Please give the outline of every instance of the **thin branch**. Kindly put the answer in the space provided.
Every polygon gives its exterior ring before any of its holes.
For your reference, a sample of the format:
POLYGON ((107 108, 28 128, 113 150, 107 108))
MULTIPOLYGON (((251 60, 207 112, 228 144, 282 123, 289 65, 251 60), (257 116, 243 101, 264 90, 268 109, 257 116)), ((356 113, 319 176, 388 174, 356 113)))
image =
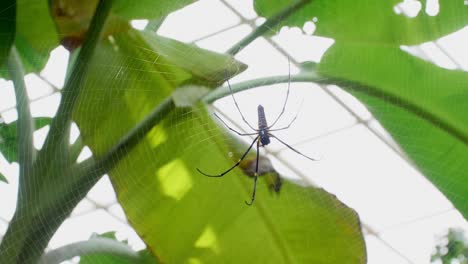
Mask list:
POLYGON ((282 10, 268 19, 261 25, 244 38, 230 48, 226 54, 235 55, 245 47, 252 42, 257 38, 261 36, 288 17, 293 14, 307 4, 311 2, 311 0, 300 0, 282 10))
MULTIPOLYGON (((359 92, 378 99, 395 106, 404 109, 409 112, 430 123, 435 127, 439 128, 456 138, 468 146, 468 134, 443 118, 423 107, 405 98, 399 96, 390 92, 379 89, 373 86, 365 85, 352 81, 336 78, 321 77, 317 72, 309 72, 308 73, 299 74, 291 77, 291 82, 311 82, 328 85, 336 85, 349 92, 359 92)), ((232 85, 231 88, 234 93, 249 89, 256 87, 281 83, 287 83, 289 79, 288 76, 273 76, 275 77, 270 77, 255 79, 232 85)), ((203 98, 203 101, 210 104, 216 100, 230 95, 229 87, 220 87, 203 98)))
POLYGON ((70 259, 76 256, 83 256, 91 254, 107 254, 125 259, 125 260, 133 262, 137 262, 140 258, 138 253, 134 251, 127 245, 123 243, 109 238, 105 238, 97 237, 98 238, 93 238, 87 241, 83 241, 70 244, 53 250, 43 255, 39 260, 38 264, 58 264, 70 259))
POLYGON ((18 160, 20 168, 18 200, 22 200, 24 195, 28 194, 27 190, 31 183, 32 169, 36 151, 33 144, 33 139, 34 125, 29 106, 29 100, 24 79, 24 69, 22 63, 15 47, 13 47, 10 52, 8 59, 8 72, 14 84, 18 116, 17 125, 17 140, 18 160))
MULTIPOLYGON (((300 74, 289 77, 288 75, 267 77, 249 80, 247 81, 231 85, 232 92, 235 93, 257 87, 265 86, 269 85, 282 83, 286 83, 290 80, 292 82, 307 82, 326 83, 327 79, 319 75, 314 72, 311 72, 307 74, 300 74)), ((211 103, 219 99, 230 95, 230 91, 228 87, 224 86, 225 87, 220 87, 211 92, 204 97, 203 101, 207 103, 211 103)))

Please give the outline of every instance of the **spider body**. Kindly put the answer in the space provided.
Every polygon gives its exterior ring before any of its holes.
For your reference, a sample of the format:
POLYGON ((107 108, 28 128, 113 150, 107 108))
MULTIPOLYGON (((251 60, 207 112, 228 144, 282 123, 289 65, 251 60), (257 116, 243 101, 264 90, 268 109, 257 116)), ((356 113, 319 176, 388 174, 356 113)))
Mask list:
POLYGON ((262 105, 258 105, 258 132, 262 146, 265 146, 269 144, 270 142, 270 138, 268 132, 268 127, 264 110, 264 108, 262 105))
POLYGON ((250 202, 244 201, 248 205, 252 205, 255 199, 257 179, 258 179, 259 157, 260 146, 265 146, 269 144, 272 137, 291 150, 304 157, 310 160, 315 161, 315 160, 303 154, 274 135, 270 132, 288 129, 297 118, 297 114, 286 127, 271 129, 277 122, 283 114, 288 100, 290 87, 290 68, 289 71, 289 79, 286 97, 282 110, 278 116, 270 126, 268 126, 265 114, 264 108, 262 105, 258 105, 258 129, 256 129, 246 120, 239 107, 233 93, 229 82, 229 78, 226 80, 234 102, 237 109, 243 120, 254 132, 252 133, 242 133, 232 128, 215 113, 214 115, 230 130, 241 136, 255 136, 251 144, 245 152, 235 164, 225 171, 219 174, 208 174, 197 168, 198 172, 209 177, 222 177, 238 166, 247 155, 255 144, 256 142, 256 161, 254 177, 254 186, 250 202))

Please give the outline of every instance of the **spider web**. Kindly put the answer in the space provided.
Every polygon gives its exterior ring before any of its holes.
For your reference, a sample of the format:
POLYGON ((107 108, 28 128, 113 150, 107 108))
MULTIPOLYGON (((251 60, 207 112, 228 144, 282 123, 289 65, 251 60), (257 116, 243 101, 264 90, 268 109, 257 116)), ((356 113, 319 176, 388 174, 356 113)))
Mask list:
MULTIPOLYGON (((359 179, 347 177, 351 175, 375 175, 392 166, 401 167, 404 175, 418 174, 406 161, 404 155, 364 108, 348 95, 333 87, 320 87, 314 84, 293 83, 285 114, 278 123, 277 127, 285 126, 299 110, 298 119, 290 129, 274 134, 299 149, 307 155, 322 158, 319 162, 314 163, 300 157, 274 142, 261 152, 271 158, 275 167, 283 177, 325 187, 359 212, 364 222, 369 221, 370 226, 383 230, 419 217, 420 222, 438 213, 447 211, 450 207, 441 195, 436 192, 431 200, 438 206, 432 211, 420 211, 383 221, 388 215, 377 216, 368 212, 375 211, 382 215, 381 207, 395 207, 395 200, 380 199, 368 208, 363 204, 371 195, 347 195, 347 189, 354 188, 356 192, 372 193, 375 200, 377 190, 363 184, 382 186, 382 182, 393 187, 399 184, 398 180, 384 181, 384 176, 372 180, 369 176, 359 179), (338 166, 353 171, 344 175, 338 166), (377 159, 373 153, 380 153, 377 159)), ((127 226, 127 221, 109 185, 108 179, 104 178, 88 195, 51 241, 50 249, 56 247, 65 242, 88 239, 90 231, 99 233, 118 230, 117 237, 121 239, 129 239, 129 245, 140 250, 143 245, 134 231, 127 226), (87 232, 68 232, 79 227, 90 227, 87 232), (92 220, 91 216, 101 220, 92 220)), ((277 39, 258 39, 235 58, 248 64, 250 69, 230 80, 233 84, 253 78, 271 75, 286 75, 288 66, 286 55, 282 40, 304 36, 293 29, 283 31, 277 39)), ((177 111, 165 122, 168 129, 181 129, 172 140, 191 143, 179 150, 181 155, 201 156, 210 151, 209 142, 214 138, 221 138, 229 150, 237 147, 230 138, 231 134, 227 130, 213 129, 210 137, 201 131, 187 128, 193 121, 193 127, 212 124, 209 120, 200 120, 198 113, 202 107, 187 111, 177 111), (189 120, 187 126, 181 126, 181 120, 189 120)), ((254 127, 257 122, 257 105, 261 104, 265 107, 268 121, 274 120, 281 110, 286 90, 286 83, 250 90, 235 95, 243 114, 254 127)), ((248 31, 245 27, 254 23, 247 14, 236 12, 239 21, 232 23, 228 22, 218 28, 187 40, 214 50, 223 51, 238 39, 225 37, 234 35, 238 38, 248 31), (229 39, 229 43, 223 42, 219 43, 220 38, 229 39)), ((242 120, 229 96, 215 102, 208 112, 218 112, 230 124, 240 131, 250 132, 242 120)), ((371 234, 367 238, 372 247, 367 250, 387 249, 386 254, 400 261, 404 259, 411 261, 415 259, 400 250, 403 246, 389 242, 379 235, 371 234)), ((40 100, 34 109, 50 109, 43 105, 58 104, 59 91, 49 87, 44 94, 36 98, 41 98, 51 92, 51 96, 40 100)), ((14 176, 9 178, 10 185, 2 187, 1 195, 7 198, 11 213, 14 208, 14 191, 17 187, 14 176)), ((148 188, 143 179, 126 178, 117 170, 116 175, 121 174, 118 186, 137 185, 144 190, 148 188)), ((119 75, 102 76, 115 83, 128 80, 137 87, 150 80, 141 79, 123 80, 119 75)), ((215 179, 218 193, 230 192, 231 186, 223 179, 215 179)), ((422 186, 419 192, 432 191, 430 185, 419 176, 410 184, 422 186)), ((260 182, 257 197, 258 201, 271 194, 260 182)), ((95 104, 112 104, 113 98, 95 97, 95 104)), ((151 152, 141 154, 148 163, 160 158, 151 152)), ((7 175, 17 175, 17 165, 7 165, 8 169, 3 172, 7 175)), ((10 121, 14 119, 13 111, 7 109, 1 113, 5 120, 10 121)), ((204 169, 214 172, 223 171, 225 167, 214 164, 204 169)), ((139 170, 143 174, 148 173, 128 162, 123 162, 123 168, 139 170)), ((117 110, 110 115, 114 119, 129 114, 117 110)), ((159 151, 173 156, 174 148, 167 146, 159 151)), ((248 200, 252 186, 248 185, 241 196, 248 200)), ((108 60, 103 66, 111 69, 120 63, 108 60)), ((155 90, 130 89, 135 93, 150 94, 155 90)), ((10 216, 6 214, 2 219, 5 229, 10 216)), ((446 218, 456 225, 459 221, 456 217, 446 218)), ((223 1, 219 3, 235 10, 234 6, 223 1)), ((297 73, 296 60, 292 67, 292 74, 297 73)), ((243 142, 249 143, 252 138, 242 137, 243 142)), ((161 142, 170 135, 161 133, 161 142)), ((281 193, 281 198, 288 199, 288 193, 281 193)), ((36 115, 50 115, 54 111, 40 113, 36 115)), ((417 207, 421 203, 415 203, 405 209, 417 207)), ((36 133, 44 135, 48 129, 44 129, 36 133)), ((395 235, 391 234, 386 236, 391 242, 395 235)), ((331 45, 331 40, 325 40, 324 46, 331 45)), ((85 97, 96 96, 91 93, 83 93, 85 97)), ((452 162, 456 165, 462 162, 461 158, 452 162)), ((226 156, 235 155, 232 151, 226 151, 226 156)), ((300 211, 301 206, 291 202, 290 206, 297 206, 300 211)), ((397 204, 409 201, 402 198, 397 204)), ((107 263, 104 258, 97 263, 107 263)), ((154 198, 148 194, 144 199, 154 198)), ((83 118, 95 118, 92 116, 83 116, 83 118)), ((239 206, 244 202, 239 198, 239 206)), ((143 169, 155 169, 151 166, 143 169)), ((200 11, 195 8, 192 12, 200 11)))

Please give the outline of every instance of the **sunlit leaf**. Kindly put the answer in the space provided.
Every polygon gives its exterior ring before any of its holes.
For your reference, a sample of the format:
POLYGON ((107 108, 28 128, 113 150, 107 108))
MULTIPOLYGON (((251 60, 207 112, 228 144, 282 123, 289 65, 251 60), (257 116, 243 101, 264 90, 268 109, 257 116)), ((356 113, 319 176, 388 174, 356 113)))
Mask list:
POLYGON ((229 74, 234 74, 245 69, 246 65, 236 61, 230 57, 164 38, 151 33, 131 30, 127 32, 114 35, 111 40, 105 40, 98 48, 92 61, 89 66, 89 75, 87 83, 82 93, 82 102, 77 104, 77 109, 74 116, 88 145, 94 146, 93 153, 98 156, 104 152, 156 106, 163 98, 172 94, 175 88, 191 79, 209 80, 216 83, 222 82, 224 76, 218 75, 219 71, 227 70, 229 74), (172 47, 167 45, 176 45, 179 52, 166 53, 172 47), (195 53, 200 55, 194 56, 188 56, 195 53), (94 124, 86 126, 81 124, 94 124), (115 109, 121 109, 117 113, 115 109))
MULTIPOLYGON (((230 148, 219 127, 215 125, 202 105, 191 108, 178 108, 158 126, 145 136, 138 146, 130 151, 109 174, 121 204, 130 222, 157 258, 164 263, 200 262, 205 263, 224 263, 228 260, 237 263, 364 263, 366 258, 364 242, 357 214, 324 190, 310 187, 302 187, 286 182, 282 185, 280 194, 268 190, 268 183, 262 178, 259 182, 257 199, 253 207, 248 207, 243 202, 250 197, 252 190, 252 179, 237 169, 225 177, 216 179, 205 177, 196 171, 197 167, 214 172, 228 167, 232 162, 229 156, 230 148)), ((156 105, 189 80, 212 80, 220 82, 225 78, 224 67, 235 72, 246 67, 231 58, 172 41, 132 31, 127 34, 120 34, 100 45, 91 63, 88 77, 74 115, 85 142, 98 158, 148 113, 156 105)))
MULTIPOLYGON (((253 181, 239 170, 234 171, 222 178, 212 178, 206 177, 197 172, 196 167, 214 173, 227 168, 233 163, 229 157, 230 149, 225 145, 225 141, 203 109, 194 109, 187 112, 181 111, 175 113, 146 138, 145 142, 112 172, 114 185, 127 216, 160 260, 169 263, 181 263, 189 261, 199 261, 203 263, 221 263, 228 259, 238 263, 365 263, 365 249, 358 218, 354 212, 324 190, 310 187, 302 187, 284 181, 279 195, 268 190, 270 185, 262 178, 257 186, 257 199, 252 207, 245 206, 244 201, 250 199, 253 181), (130 181, 128 175, 134 175, 130 181)), ((239 152, 232 155, 239 157, 239 152)))
MULTIPOLYGON (((438 38, 462 28, 468 23, 468 10, 463 1, 438 1, 439 11, 436 15, 430 15, 425 12, 425 5, 432 1, 414 1, 422 4, 421 9, 416 17, 408 17, 395 11, 397 4, 404 1, 398 0, 375 1, 363 0, 345 1, 311 0, 309 4, 280 23, 277 30, 283 25, 302 27, 307 22, 314 23, 316 27, 314 35, 324 36, 332 38, 338 42, 357 43, 377 43, 391 45, 398 45, 402 44, 409 45, 420 43, 438 38)), ((268 18, 297 0, 255 0, 255 9, 260 16, 268 18)))

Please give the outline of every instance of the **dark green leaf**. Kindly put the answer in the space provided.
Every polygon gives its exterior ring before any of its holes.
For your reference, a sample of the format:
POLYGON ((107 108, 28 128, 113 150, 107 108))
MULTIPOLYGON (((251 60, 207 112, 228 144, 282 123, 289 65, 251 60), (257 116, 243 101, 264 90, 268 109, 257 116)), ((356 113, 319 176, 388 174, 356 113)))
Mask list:
POLYGON ((0 11, 1 11, 0 15, 1 19, 0 28, 1 35, 0 42, 0 67, 4 64, 9 53, 11 47, 14 41, 15 34, 16 12, 16 0, 3 0, 0 4, 0 11))
MULTIPOLYGON (((426 14, 424 4, 429 1, 423 1, 422 9, 416 17, 412 18, 407 17, 402 14, 395 14, 394 7, 402 0, 373 1, 363 0, 345 1, 311 0, 310 3, 294 14, 280 23, 279 27, 285 25, 303 27, 304 23, 315 20, 316 30, 314 34, 334 38, 337 42, 358 43, 379 43, 385 45, 412 45, 436 39, 462 28, 468 23, 468 10, 463 1, 439 1, 439 13, 434 16, 426 14)), ((269 17, 286 7, 296 0, 255 0, 255 9, 260 16, 269 17)))
MULTIPOLYGON (((327 53, 320 64, 318 69, 323 75, 349 81, 357 85, 361 84, 373 87, 378 95, 379 91, 399 99, 400 103, 396 102, 390 103, 390 99, 370 97, 360 92, 352 92, 354 96, 361 100, 400 145, 422 172, 454 205, 468 220, 468 200, 464 198, 468 192, 468 146, 465 140, 468 136, 468 90, 466 85, 468 81, 468 72, 443 69, 414 57, 396 48, 367 45, 342 45, 336 44, 327 53), (415 111, 407 106, 411 104, 420 110, 415 111), (424 113, 429 113, 432 118, 422 118, 424 113)), ((341 84, 346 86, 346 81, 341 84)))
MULTIPOLYGON (((9 124, 0 123, 0 151, 7 160, 9 162, 13 162, 17 161, 17 123, 16 121, 9 124)), ((34 118, 35 124, 35 128, 38 129, 48 125, 51 121, 51 118, 45 117, 41 117, 39 118, 34 118)))
POLYGON ((0 181, 2 181, 6 183, 8 183, 8 181, 5 176, 1 173, 0 174, 0 181))

